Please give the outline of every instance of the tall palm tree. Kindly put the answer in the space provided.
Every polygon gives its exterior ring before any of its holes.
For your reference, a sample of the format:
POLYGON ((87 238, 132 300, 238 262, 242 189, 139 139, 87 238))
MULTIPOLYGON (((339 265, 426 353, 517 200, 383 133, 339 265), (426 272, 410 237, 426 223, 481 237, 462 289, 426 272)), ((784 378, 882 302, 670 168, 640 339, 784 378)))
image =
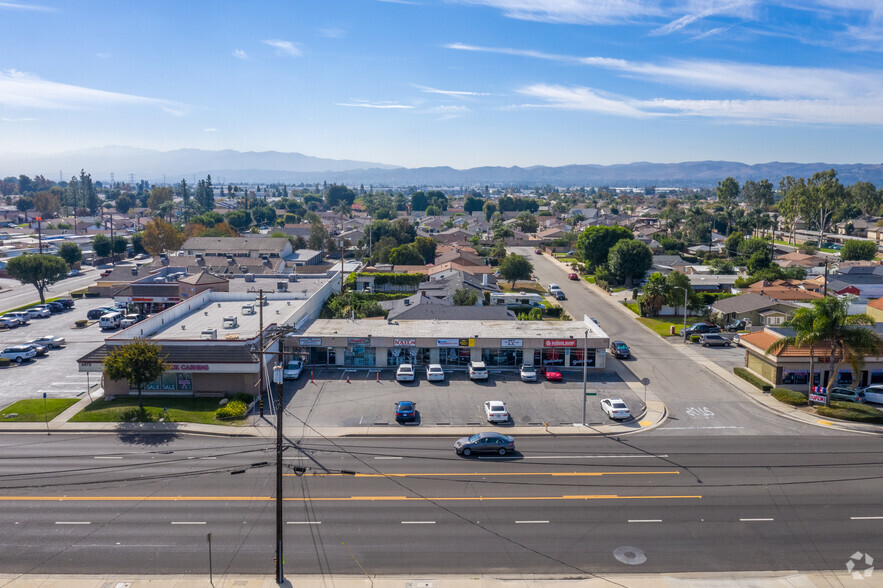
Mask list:
MULTIPOLYGON (((813 308, 799 308, 791 322, 795 335, 778 339, 765 352, 774 353, 789 345, 797 347, 810 346, 810 390, 813 382, 813 353, 816 345, 828 350, 830 371, 826 387, 830 390, 836 382, 837 375, 842 366, 849 364, 856 379, 859 375, 864 364, 864 357, 868 355, 880 355, 883 342, 874 330, 866 328, 875 324, 874 319, 866 314, 848 315, 850 299, 828 296, 823 299, 813 301, 813 308)), ((825 405, 830 407, 830 394, 826 394, 825 405)))

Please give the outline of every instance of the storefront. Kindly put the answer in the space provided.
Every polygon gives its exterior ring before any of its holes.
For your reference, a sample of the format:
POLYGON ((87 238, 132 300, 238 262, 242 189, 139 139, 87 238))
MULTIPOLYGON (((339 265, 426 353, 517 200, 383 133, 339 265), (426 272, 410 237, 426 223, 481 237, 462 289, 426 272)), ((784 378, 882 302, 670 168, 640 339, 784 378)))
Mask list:
POLYGON ((375 365, 376 350, 370 346, 370 337, 364 337, 362 338, 348 338, 347 345, 344 356, 344 365, 354 367, 370 367, 375 365))
MULTIPOLYGON (((786 385, 809 386, 809 370, 801 369, 782 369, 782 384, 786 385)), ((821 373, 817 371, 814 371, 813 376, 813 386, 820 386, 821 373)))
POLYGON ((425 347, 417 347, 417 338, 397 338, 393 340, 393 348, 387 348, 387 366, 396 366, 408 363, 414 365, 423 366, 431 363, 429 349, 425 347))

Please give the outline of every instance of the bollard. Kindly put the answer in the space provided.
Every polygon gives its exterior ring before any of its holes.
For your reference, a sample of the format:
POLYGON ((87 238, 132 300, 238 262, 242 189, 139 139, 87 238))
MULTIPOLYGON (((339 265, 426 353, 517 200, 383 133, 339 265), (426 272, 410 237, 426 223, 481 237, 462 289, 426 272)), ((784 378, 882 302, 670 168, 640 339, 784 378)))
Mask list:
POLYGON ((380 379, 379 381, 379 370, 376 374, 376 380, 379 384, 380 379))
POLYGON ((314 382, 313 375, 313 371, 311 371, 310 378, 310 382, 312 383, 314 382))
POLYGON ((346 380, 349 385, 350 382, 350 377, 347 373, 347 380, 346 380))

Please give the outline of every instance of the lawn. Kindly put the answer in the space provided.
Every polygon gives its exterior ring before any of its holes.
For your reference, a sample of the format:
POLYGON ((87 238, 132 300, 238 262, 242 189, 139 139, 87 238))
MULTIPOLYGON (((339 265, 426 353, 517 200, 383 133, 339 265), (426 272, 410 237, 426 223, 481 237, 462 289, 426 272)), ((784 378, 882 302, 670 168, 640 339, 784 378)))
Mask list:
POLYGON ((506 282, 498 281, 498 285, 502 292, 511 292, 518 293, 522 292, 529 293, 545 294, 544 288, 538 283, 531 281, 518 281, 513 289, 510 282, 506 282))
MULTIPOLYGON (((678 334, 683 327, 683 316, 678 317, 638 317, 639 322, 648 327, 661 336, 670 336, 670 327, 674 325, 678 334)), ((702 317, 687 317, 687 324, 688 326, 701 321, 702 317)))
POLYGON ((593 284, 597 281, 596 280, 594 275, 583 275, 582 277, 588 282, 593 284))
POLYGON ((556 258, 560 261, 568 264, 575 263, 579 263, 578 259, 574 257, 569 257, 564 255, 560 256, 556 255, 556 258))
MULTIPOLYGON (((818 251, 827 253, 832 254, 839 253, 840 250, 828 248, 819 248, 818 251)), ((799 248, 800 244, 795 245, 788 242, 784 240, 777 240, 773 241, 777 244, 785 245, 799 248)))
POLYGON ((17 401, 0 412, 0 422, 42 422, 47 419, 50 421, 71 406, 80 400, 76 398, 70 399, 45 399, 45 406, 46 413, 44 415, 44 399, 30 399, 17 401), (18 413, 17 417, 9 418, 5 418, 6 414, 18 413))
POLYGON ((640 316, 640 303, 636 302, 629 302, 625 303, 625 305, 630 310, 637 315, 640 316))
MULTIPOLYGON (((147 422, 156 422, 163 416, 165 422, 188 422, 217 425, 240 426, 244 425, 247 419, 229 420, 219 420, 214 417, 214 412, 220 407, 219 399, 203 398, 159 398, 151 396, 143 398, 147 422), (168 409, 163 415, 163 408, 168 409)), ((95 401, 73 417, 69 422, 127 422, 138 413, 138 397, 117 397, 110 401, 100 400, 95 401)))

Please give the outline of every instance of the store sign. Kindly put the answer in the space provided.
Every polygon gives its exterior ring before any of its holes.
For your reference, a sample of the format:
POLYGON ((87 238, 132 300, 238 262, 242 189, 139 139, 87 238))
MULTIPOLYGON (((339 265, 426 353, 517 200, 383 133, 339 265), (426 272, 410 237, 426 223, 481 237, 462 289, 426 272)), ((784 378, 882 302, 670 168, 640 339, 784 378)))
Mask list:
POLYGON ((208 371, 210 371, 210 366, 207 364, 172 364, 168 366, 168 371, 181 372, 208 371))
POLYGON ((365 346, 369 345, 370 341, 370 337, 362 337, 360 338, 348 338, 347 341, 348 345, 353 346, 365 346))
POLYGON ((827 398, 823 395, 814 394, 810 394, 809 397, 809 401, 812 402, 824 404, 827 398))
POLYGON ((412 338, 410 339, 394 339, 393 342, 394 346, 397 347, 416 346, 416 339, 412 338))
POLYGON ((577 340, 573 339, 544 339, 544 347, 577 347, 577 340))
POLYGON ((523 339, 501 339, 501 347, 504 348, 518 347, 519 348, 523 346, 523 339))
POLYGON ((473 338, 468 338, 464 339, 459 339, 459 346, 462 347, 474 347, 475 345, 475 339, 473 338))
POLYGON ((317 347, 322 345, 322 338, 314 338, 300 337, 300 345, 306 347, 317 347))
POLYGON ((436 345, 440 348, 448 348, 459 347, 459 339, 437 339, 436 345))

